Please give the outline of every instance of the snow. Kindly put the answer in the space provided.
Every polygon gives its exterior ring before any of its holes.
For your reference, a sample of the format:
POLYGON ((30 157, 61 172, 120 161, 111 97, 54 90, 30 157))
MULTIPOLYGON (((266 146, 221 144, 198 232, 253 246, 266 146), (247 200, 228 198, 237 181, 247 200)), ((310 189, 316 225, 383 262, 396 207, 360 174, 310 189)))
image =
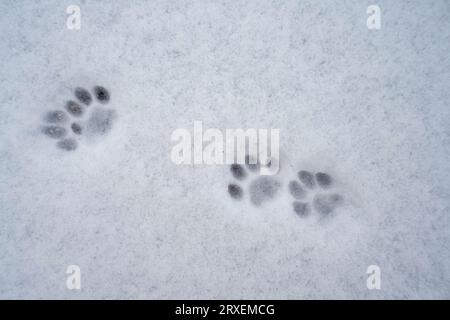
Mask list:
MULTIPOLYGON (((382 19, 381 30, 368 30, 366 9, 373 2, 361 1, 142 1, 77 1, 81 9, 81 30, 66 29, 66 9, 74 1, 0 1, 0 208, 0 298, 99 299, 111 298, 186 299, 308 299, 313 298, 400 299, 450 298, 449 210, 450 206, 450 111, 449 104, 450 62, 449 58, 450 8, 448 1, 378 1, 382 19), (231 129, 244 128, 280 128, 282 190, 277 200, 256 208, 248 200, 234 201, 227 193, 227 184, 234 181, 226 165, 176 165, 170 160, 172 131, 182 128, 192 130, 194 121, 202 121, 205 128, 231 129), (77 87, 91 88, 99 84, 112 92, 109 107, 117 112, 111 132, 96 139, 82 138, 75 152, 64 152, 40 132, 45 112, 61 109, 77 87), (300 169, 330 172, 347 202, 330 220, 302 219, 293 214, 287 185, 300 169), (81 266, 81 291, 66 289, 66 268, 71 264, 81 266), (368 290, 366 268, 376 263, 382 271, 381 290, 368 290)), ((250 180, 243 183, 244 193, 250 180)))

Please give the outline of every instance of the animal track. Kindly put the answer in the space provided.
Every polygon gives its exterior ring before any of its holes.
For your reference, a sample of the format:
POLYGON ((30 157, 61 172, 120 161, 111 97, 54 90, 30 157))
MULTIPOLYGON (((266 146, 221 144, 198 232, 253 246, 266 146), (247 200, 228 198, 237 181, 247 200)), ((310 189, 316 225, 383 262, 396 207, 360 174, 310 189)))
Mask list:
POLYGON ((74 90, 74 95, 75 99, 67 101, 65 105, 65 110, 57 110, 49 111, 45 114, 44 119, 45 124, 41 129, 42 133, 50 138, 59 140, 55 145, 60 149, 67 151, 72 151, 78 148, 78 141, 81 137, 86 136, 93 137, 105 135, 112 129, 116 114, 115 109, 106 109, 100 106, 90 106, 95 101, 103 105, 108 104, 111 96, 109 91, 105 88, 101 86, 95 86, 93 89, 93 95, 85 88, 79 87, 74 90), (85 120, 82 119, 87 115, 85 120))
MULTIPOLYGON (((254 206, 259 206, 266 202, 275 198, 281 189, 281 184, 278 180, 271 176, 259 176, 253 177, 248 186, 249 199, 254 206)), ((260 167, 260 164, 247 156, 245 160, 245 166, 238 164, 233 164, 230 166, 230 170, 233 177, 240 182, 244 182, 250 174, 256 174, 260 167)), ((238 200, 242 199, 245 195, 243 188, 237 183, 232 183, 228 185, 228 192, 231 198, 238 200)))
MULTIPOLYGON (((292 207, 294 212, 300 217, 307 217, 313 212, 317 212, 322 217, 328 216, 338 207, 343 204, 343 196, 338 193, 332 192, 334 185, 334 180, 328 173, 320 172, 314 173, 304 170, 297 172, 297 178, 289 182, 287 186, 288 191, 293 198, 292 207)), ((233 164, 230 167, 231 176, 237 181, 228 185, 228 192, 231 198, 235 200, 240 200, 244 198, 247 193, 252 204, 259 206, 268 201, 272 201, 282 189, 282 186, 278 179, 273 176, 263 176, 251 177, 259 170, 260 166, 259 162, 251 161, 249 157, 246 157, 245 165, 233 164), (251 180, 247 187, 246 192, 241 185, 250 175, 251 180)))
POLYGON ((302 170, 297 173, 298 180, 294 180, 290 181, 288 187, 290 193, 295 200, 292 204, 293 209, 296 214, 301 217, 305 217, 309 215, 313 209, 322 216, 327 216, 333 212, 336 208, 342 204, 343 200, 343 196, 337 193, 331 193, 327 192, 328 189, 333 187, 333 179, 329 174, 321 172, 314 174, 308 171, 302 170), (307 196, 316 189, 316 183, 318 188, 312 198, 307 196))

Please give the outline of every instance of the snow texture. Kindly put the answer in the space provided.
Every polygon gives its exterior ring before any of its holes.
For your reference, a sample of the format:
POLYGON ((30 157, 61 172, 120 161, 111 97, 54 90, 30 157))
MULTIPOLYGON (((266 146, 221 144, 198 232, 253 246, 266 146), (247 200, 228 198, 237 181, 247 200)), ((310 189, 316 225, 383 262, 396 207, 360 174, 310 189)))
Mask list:
POLYGON ((450 1, 376 1, 381 9, 381 30, 369 30, 366 25, 368 1, 250 1, 246 0, 204 1, 108 1, 0 1, 0 298, 99 299, 210 299, 313 299, 450 298, 450 104, 450 1), (271 185, 270 197, 253 205, 250 190, 263 197, 266 191, 257 189, 255 173, 247 170, 245 179, 236 180, 226 165, 175 165, 171 160, 171 132, 182 127, 192 131, 194 121, 202 121, 204 128, 280 128, 281 170, 271 185), (294 205, 288 182, 297 180, 300 169, 330 174, 336 196, 320 199, 321 187, 305 188, 305 205, 294 205), (65 140, 43 134, 49 111, 65 110, 67 101, 77 101, 84 111, 72 132, 67 122, 59 132, 65 140), (70 264, 81 267, 81 290, 66 289, 66 269, 70 264), (81 30, 68 30, 66 7, 74 3, 81 7, 81 30), (376 264, 381 268, 381 290, 367 290, 367 266, 376 264), (228 184, 240 187, 242 197, 230 197, 228 184), (96 85, 109 90, 98 95, 96 85), (312 199, 323 202, 309 207, 312 199))

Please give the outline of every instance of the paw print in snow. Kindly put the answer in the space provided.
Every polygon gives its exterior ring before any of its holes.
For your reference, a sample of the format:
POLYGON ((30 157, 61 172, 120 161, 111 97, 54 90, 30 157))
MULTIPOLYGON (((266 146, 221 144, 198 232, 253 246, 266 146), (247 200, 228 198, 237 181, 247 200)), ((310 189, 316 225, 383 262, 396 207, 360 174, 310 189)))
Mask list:
POLYGON ((46 123, 42 128, 42 133, 49 138, 57 140, 56 146, 61 150, 70 151, 77 149, 80 138, 84 136, 93 137, 105 135, 112 129, 116 116, 115 109, 104 108, 110 101, 110 92, 105 88, 101 86, 95 86, 93 89, 93 96, 87 89, 79 87, 74 90, 75 99, 67 101, 65 105, 65 110, 58 110, 48 111, 43 118, 46 123), (93 107, 90 105, 99 103, 93 107))
POLYGON ((324 217, 329 215, 339 206, 343 203, 343 196, 338 193, 330 192, 333 187, 334 182, 332 177, 328 173, 319 172, 314 174, 310 171, 300 170, 297 175, 297 179, 290 181, 288 186, 290 194, 295 200, 292 204, 293 209, 296 214, 301 217, 306 217, 314 210, 322 216, 324 217))
POLYGON ((273 201, 278 194, 281 188, 281 184, 277 179, 272 176, 262 176, 258 174, 261 167, 260 163, 248 156, 246 156, 245 162, 245 166, 238 164, 232 164, 230 167, 230 171, 232 175, 237 181, 236 183, 230 183, 228 186, 228 192, 231 198, 236 200, 240 200, 244 198, 247 193, 251 202, 254 206, 261 206, 263 203, 273 201), (246 188, 245 193, 241 184, 249 178, 250 182, 246 188))

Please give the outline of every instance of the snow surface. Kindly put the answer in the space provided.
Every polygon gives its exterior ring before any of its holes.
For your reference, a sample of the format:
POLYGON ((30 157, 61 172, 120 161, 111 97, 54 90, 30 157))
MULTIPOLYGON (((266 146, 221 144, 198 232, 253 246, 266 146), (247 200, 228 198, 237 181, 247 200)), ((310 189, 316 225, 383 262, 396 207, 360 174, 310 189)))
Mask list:
POLYGON ((450 2, 446 0, 414 1, 375 1, 381 7, 382 30, 368 30, 366 9, 374 1, 258 1, 238 0, 216 1, 80 1, 53 0, 31 1, 0 1, 0 298, 100 299, 105 298, 195 299, 222 298, 305 299, 318 298, 394 299, 403 298, 450 298, 449 210, 450 206, 450 2), (192 130, 194 121, 202 121, 205 128, 280 128, 282 159, 279 178, 285 186, 277 200, 256 208, 248 200, 234 201, 227 194, 227 184, 233 181, 227 165, 175 165, 170 159, 171 133, 180 127, 192 130), (61 109, 77 86, 90 88, 98 83, 111 91, 110 108, 116 109, 117 117, 110 134, 95 140, 82 140, 75 152, 64 152, 39 131, 45 111, 61 109), (325 223, 314 218, 302 219, 294 215, 286 185, 303 168, 329 171, 339 183, 338 188, 348 201, 325 223), (82 290, 66 289, 66 267, 72 264, 81 266, 82 290), (73 4, 81 6, 81 31, 66 29, 66 6, 73 4), (366 289, 366 268, 373 264, 380 266, 382 274, 381 290, 366 289))

